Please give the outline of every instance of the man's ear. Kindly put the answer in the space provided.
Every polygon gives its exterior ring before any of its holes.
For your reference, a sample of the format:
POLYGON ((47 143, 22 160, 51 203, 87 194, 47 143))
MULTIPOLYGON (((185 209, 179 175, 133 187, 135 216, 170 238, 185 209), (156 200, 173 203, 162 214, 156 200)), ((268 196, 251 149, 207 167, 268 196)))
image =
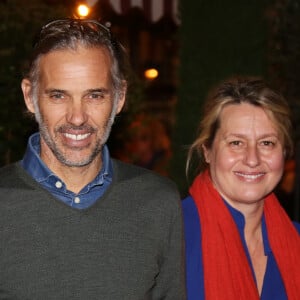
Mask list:
POLYGON ((32 96, 32 85, 29 79, 23 79, 21 83, 21 87, 23 94, 24 100, 27 108, 31 113, 35 113, 35 111, 32 96))
POLYGON ((127 90, 127 82, 125 81, 124 80, 122 90, 120 94, 120 99, 119 97, 117 107, 116 114, 117 114, 121 111, 125 103, 126 96, 127 90))

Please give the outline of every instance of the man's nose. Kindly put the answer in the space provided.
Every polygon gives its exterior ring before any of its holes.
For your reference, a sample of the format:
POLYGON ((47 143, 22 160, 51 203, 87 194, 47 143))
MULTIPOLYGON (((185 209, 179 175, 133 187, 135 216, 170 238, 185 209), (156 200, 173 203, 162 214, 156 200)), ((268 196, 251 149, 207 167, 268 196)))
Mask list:
POLYGON ((67 121, 72 124, 78 126, 82 125, 83 124, 87 121, 88 117, 87 116, 86 108, 85 104, 80 101, 73 100, 70 104, 68 108, 67 117, 67 121))

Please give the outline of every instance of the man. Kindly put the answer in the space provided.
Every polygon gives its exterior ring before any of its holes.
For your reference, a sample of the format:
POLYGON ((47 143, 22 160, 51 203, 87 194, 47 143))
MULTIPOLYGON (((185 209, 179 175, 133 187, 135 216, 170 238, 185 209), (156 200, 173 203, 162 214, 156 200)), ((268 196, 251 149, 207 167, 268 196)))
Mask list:
POLYGON ((34 47, 28 74, 24 78, 21 85, 27 109, 35 116, 40 130, 29 138, 27 150, 22 161, 0 169, 0 299, 112 299, 184 299, 184 289, 182 245, 182 228, 179 196, 172 182, 151 172, 110 158, 106 143, 115 115, 120 112, 125 102, 126 86, 126 61, 123 47, 113 39, 108 29, 96 21, 90 20, 67 19, 54 21, 44 26, 34 47))

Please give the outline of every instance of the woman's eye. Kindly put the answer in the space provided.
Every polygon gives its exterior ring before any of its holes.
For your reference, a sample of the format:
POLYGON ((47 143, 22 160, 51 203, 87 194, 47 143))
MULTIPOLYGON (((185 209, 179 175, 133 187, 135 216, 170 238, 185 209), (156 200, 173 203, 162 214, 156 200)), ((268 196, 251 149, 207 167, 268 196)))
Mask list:
POLYGON ((271 141, 269 141, 265 140, 267 141, 263 141, 260 143, 264 146, 274 146, 275 144, 275 142, 271 141))
POLYGON ((240 141, 232 141, 228 143, 233 146, 238 146, 242 145, 242 142, 240 141))

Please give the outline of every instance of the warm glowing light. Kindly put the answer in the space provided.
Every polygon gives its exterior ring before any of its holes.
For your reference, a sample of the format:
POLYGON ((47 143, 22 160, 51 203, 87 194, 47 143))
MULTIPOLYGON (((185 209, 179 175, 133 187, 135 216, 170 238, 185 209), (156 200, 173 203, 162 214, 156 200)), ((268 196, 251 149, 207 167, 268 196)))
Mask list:
POLYGON ((150 68, 150 69, 145 70, 144 75, 147 79, 153 79, 157 78, 159 73, 158 74, 158 70, 154 68, 150 68))
POLYGON ((79 16, 84 17, 86 17, 89 13, 90 10, 88 6, 83 4, 82 4, 77 7, 77 11, 79 15, 79 16))

